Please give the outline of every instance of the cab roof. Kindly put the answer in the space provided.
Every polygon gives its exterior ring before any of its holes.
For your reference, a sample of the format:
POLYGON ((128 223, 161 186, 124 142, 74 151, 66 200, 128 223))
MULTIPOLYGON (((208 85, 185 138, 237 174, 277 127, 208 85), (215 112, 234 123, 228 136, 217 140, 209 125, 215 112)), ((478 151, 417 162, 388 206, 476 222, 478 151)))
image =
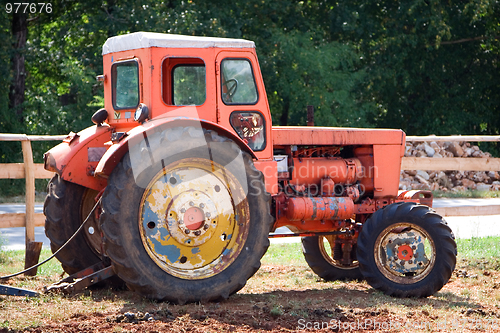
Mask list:
POLYGON ((171 48, 255 48, 254 42, 249 40, 211 37, 200 37, 180 35, 146 32, 137 32, 134 33, 108 38, 103 47, 103 55, 110 53, 135 49, 154 47, 171 48))

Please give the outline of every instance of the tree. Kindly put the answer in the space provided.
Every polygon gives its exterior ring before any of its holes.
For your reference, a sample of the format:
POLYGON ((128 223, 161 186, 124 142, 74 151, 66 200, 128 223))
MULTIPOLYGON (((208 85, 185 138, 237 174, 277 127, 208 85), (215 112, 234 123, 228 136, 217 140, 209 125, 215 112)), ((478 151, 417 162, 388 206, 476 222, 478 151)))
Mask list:
POLYGON ((401 2, 385 1, 372 2, 362 1, 344 2, 332 9, 332 17, 341 18, 330 22, 330 34, 345 42, 353 42, 358 45, 363 56, 370 83, 367 91, 379 105, 377 125, 402 128, 410 134, 498 134, 500 129, 498 125, 498 79, 498 68, 499 4, 495 1, 461 1, 450 4, 435 0, 401 2))
POLYGON ((22 105, 24 101, 25 81, 26 74, 24 53, 25 49, 28 31, 28 26, 27 17, 28 15, 23 12, 19 12, 15 11, 12 16, 12 35, 14 42, 12 60, 11 59, 13 78, 9 93, 9 108, 15 111, 16 114, 22 123, 22 114, 23 110, 22 105))

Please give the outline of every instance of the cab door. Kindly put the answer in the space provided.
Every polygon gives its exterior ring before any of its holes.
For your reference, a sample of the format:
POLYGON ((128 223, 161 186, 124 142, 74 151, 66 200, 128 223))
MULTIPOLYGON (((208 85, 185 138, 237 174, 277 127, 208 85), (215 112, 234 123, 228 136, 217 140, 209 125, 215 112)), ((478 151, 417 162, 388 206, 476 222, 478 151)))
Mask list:
POLYGON ((235 133, 247 143, 259 159, 269 159, 272 155, 272 145, 270 137, 271 122, 267 98, 257 59, 254 53, 246 51, 223 51, 218 54, 216 59, 217 113, 217 122, 222 126, 235 133))

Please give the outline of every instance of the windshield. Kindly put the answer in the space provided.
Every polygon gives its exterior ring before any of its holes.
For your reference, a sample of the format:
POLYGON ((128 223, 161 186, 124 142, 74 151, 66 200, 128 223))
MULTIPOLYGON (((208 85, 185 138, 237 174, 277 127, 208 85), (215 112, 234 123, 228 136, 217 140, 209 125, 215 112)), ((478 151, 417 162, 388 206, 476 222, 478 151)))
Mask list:
POLYGON ((136 108, 139 103, 139 88, 138 65, 137 61, 133 60, 131 61, 123 62, 114 64, 112 70, 113 94, 113 103, 114 109, 127 109, 136 108))

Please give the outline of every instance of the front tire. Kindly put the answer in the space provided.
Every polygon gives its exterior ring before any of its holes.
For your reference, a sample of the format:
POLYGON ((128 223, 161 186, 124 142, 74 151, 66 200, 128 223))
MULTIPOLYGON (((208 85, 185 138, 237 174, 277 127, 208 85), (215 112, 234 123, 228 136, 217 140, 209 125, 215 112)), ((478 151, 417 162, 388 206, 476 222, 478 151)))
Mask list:
POLYGON ((401 202, 389 205, 375 212, 363 226, 358 241, 358 257, 360 269, 366 280, 371 286, 389 295, 399 297, 426 297, 432 295, 441 289, 449 280, 456 264, 456 244, 451 230, 441 216, 437 214, 427 206, 409 202, 401 202))
POLYGON ((112 262, 115 271, 127 284, 129 288, 148 298, 181 303, 225 299, 242 288, 260 266, 260 260, 269 246, 268 233, 272 219, 269 213, 269 196, 264 189, 262 173, 255 169, 251 157, 230 140, 210 131, 190 127, 166 129, 149 137, 147 147, 127 153, 112 173, 102 199, 103 211, 101 218, 105 250, 112 262), (148 157, 152 161, 144 168, 145 161, 148 157))

